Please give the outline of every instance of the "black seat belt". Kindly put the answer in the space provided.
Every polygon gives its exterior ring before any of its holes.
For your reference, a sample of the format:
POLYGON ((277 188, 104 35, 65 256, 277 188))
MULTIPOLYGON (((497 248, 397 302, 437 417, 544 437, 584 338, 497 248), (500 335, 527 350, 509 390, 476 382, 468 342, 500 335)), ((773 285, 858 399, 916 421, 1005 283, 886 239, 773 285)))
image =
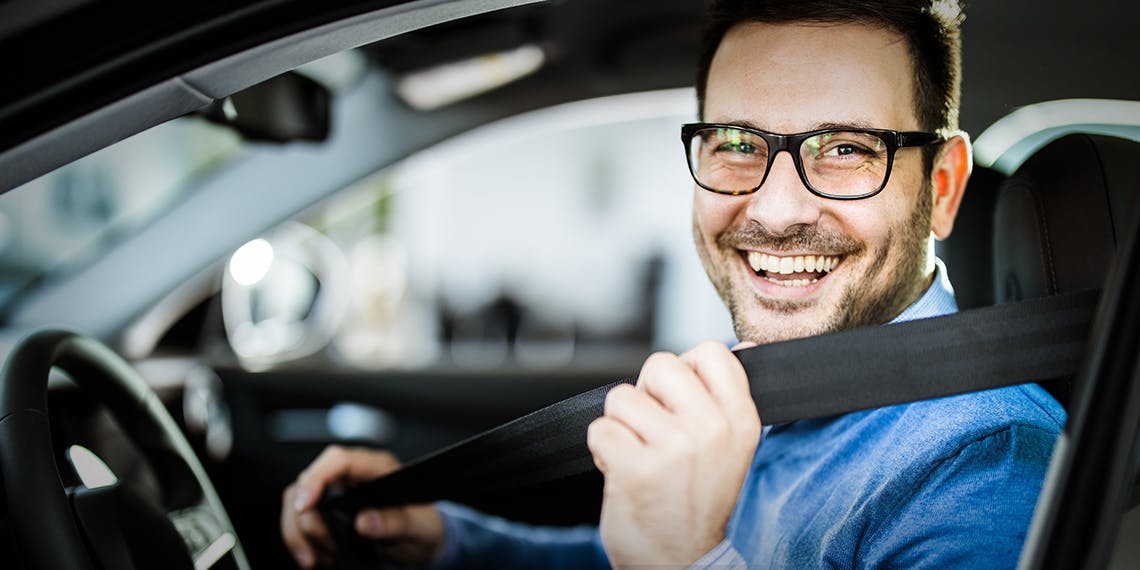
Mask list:
MULTIPOLYGON (((762 423, 771 425, 983 390, 1068 377, 1076 373, 1085 352, 1099 291, 1087 291, 970 310, 949 315, 884 326, 866 327, 750 348, 736 352, 746 371, 762 423)), ((587 425, 602 414, 605 396, 614 383, 579 394, 409 463, 396 472, 348 490, 327 495, 320 506, 332 525, 351 536, 351 520, 361 508, 448 500, 471 504, 496 496, 515 495, 565 481, 595 485, 597 502, 601 502, 601 480, 585 442, 587 425)))

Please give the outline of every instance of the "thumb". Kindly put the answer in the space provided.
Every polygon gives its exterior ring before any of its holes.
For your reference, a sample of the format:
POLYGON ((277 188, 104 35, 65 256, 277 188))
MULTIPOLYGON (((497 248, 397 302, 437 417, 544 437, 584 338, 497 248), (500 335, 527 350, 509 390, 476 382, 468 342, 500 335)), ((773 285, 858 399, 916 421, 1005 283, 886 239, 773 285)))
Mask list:
POLYGON ((355 528, 358 534, 365 538, 374 539, 379 539, 384 538, 385 525, 381 513, 377 510, 364 510, 357 514, 355 521, 355 528))
POLYGON ((407 513, 402 509, 369 509, 359 512, 355 520, 355 526, 357 533, 363 537, 375 540, 400 537, 408 532, 409 523, 407 513))

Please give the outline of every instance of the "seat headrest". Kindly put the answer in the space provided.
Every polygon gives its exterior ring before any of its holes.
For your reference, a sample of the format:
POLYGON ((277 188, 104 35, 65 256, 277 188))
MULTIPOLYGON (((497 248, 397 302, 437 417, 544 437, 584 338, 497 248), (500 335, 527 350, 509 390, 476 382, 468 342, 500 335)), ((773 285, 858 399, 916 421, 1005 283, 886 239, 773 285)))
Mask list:
POLYGON ((1006 179, 1005 174, 976 164, 971 174, 959 207, 952 235, 947 239, 936 243, 937 254, 949 269, 948 276, 952 284, 959 309, 963 310, 993 305, 993 215, 1001 183, 1006 179))
POLYGON ((1102 287, 1119 240, 1126 236, 1140 188, 1140 143, 1108 136, 1072 134, 1053 141, 1038 151, 1002 184, 994 212, 993 259, 994 301, 1002 303, 1085 289, 1102 287))

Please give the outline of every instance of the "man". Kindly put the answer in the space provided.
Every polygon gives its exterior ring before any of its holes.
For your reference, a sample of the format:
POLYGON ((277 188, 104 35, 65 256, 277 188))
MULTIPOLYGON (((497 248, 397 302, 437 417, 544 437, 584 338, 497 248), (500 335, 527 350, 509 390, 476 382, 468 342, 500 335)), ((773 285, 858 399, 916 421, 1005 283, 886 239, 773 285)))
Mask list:
MULTIPOLYGON (((762 428, 740 363, 723 344, 705 343, 680 356, 656 353, 645 362, 636 386, 620 386, 607 395, 605 415, 589 426, 588 443, 606 484, 599 529, 537 529, 496 519, 453 505, 409 507, 362 513, 356 527, 398 561, 442 566, 491 565, 498 567, 668 566, 790 568, 841 567, 1014 567, 1065 411, 1039 387, 1030 385, 762 428)), ((741 344, 765 343, 853 327, 935 316, 957 310, 945 273, 933 257, 932 239, 948 237, 971 169, 970 142, 957 128, 959 10, 945 1, 866 0, 855 2, 722 0, 714 3, 697 81, 702 123, 684 126, 683 137, 695 182, 693 235, 706 272, 730 309, 741 344)), ((394 458, 374 452, 333 448, 318 458, 286 493, 282 525, 286 542, 303 567, 331 556, 331 541, 312 507, 325 484, 365 480, 397 468, 394 458)))

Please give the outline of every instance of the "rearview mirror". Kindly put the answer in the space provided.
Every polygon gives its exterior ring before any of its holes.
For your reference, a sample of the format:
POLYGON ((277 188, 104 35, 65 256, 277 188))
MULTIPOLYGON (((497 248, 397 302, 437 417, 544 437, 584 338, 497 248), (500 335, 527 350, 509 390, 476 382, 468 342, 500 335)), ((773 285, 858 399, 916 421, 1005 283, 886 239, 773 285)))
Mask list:
POLYGON ((198 113, 213 122, 233 128, 245 139, 250 141, 284 143, 298 140, 323 141, 328 137, 330 121, 330 91, 321 84, 309 78, 294 72, 287 72, 212 103, 198 113))

